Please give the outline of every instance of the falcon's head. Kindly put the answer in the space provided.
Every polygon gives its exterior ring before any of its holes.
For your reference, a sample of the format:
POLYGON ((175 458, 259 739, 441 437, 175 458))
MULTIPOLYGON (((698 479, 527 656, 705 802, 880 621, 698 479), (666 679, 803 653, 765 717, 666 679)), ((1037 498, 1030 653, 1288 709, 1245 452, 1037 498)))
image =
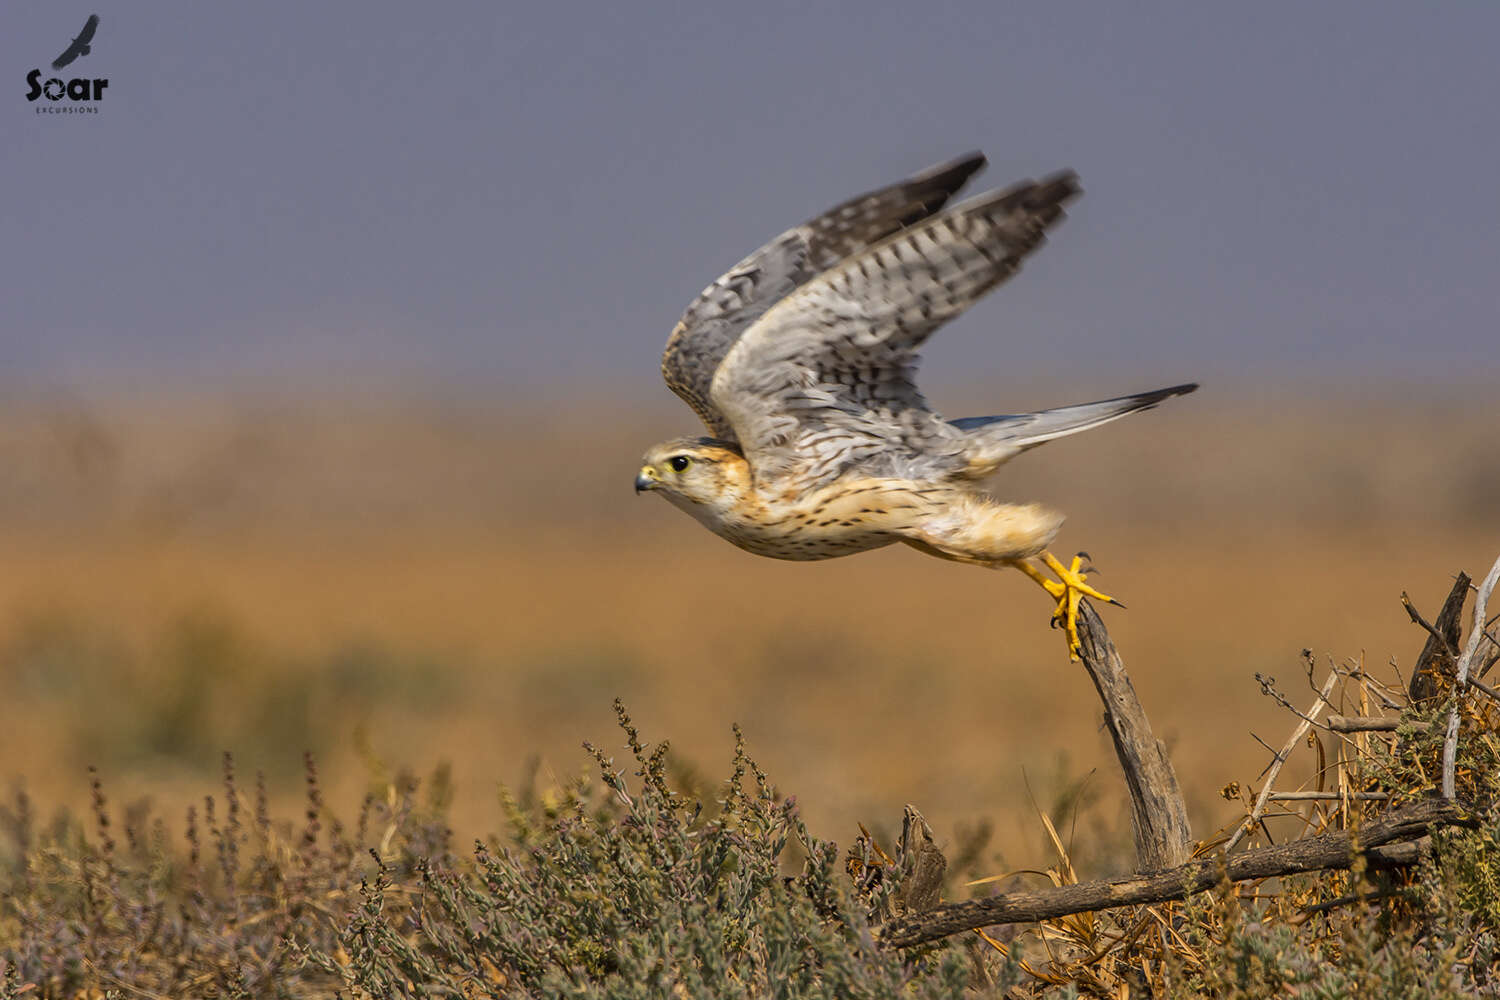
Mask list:
POLYGON ((676 506, 698 516, 704 507, 720 511, 740 498, 749 486, 748 466, 738 447, 729 442, 705 437, 677 438, 657 445, 647 451, 635 481, 636 492, 657 491, 676 506))

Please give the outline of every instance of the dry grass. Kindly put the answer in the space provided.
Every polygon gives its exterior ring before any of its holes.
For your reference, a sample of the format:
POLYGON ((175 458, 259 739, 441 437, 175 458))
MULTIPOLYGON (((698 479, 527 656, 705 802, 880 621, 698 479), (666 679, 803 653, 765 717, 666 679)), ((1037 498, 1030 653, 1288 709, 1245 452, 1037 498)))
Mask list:
MULTIPOLYGON (((584 421, 523 427, 503 408, 376 399, 13 401, 0 416, 0 680, 0 757, 43 806, 86 803, 85 765, 97 763, 119 796, 150 795, 175 812, 230 748, 245 771, 266 770, 275 798, 295 798, 302 749, 319 750, 330 795, 356 802, 379 758, 427 770, 442 758, 455 761, 455 819, 461 831, 497 828, 496 780, 519 781, 534 764, 564 777, 587 766, 578 741, 611 726, 610 698, 624 696, 648 730, 673 734, 676 754, 716 771, 731 753, 723 734, 741 722, 766 769, 799 795, 811 826, 830 832, 896 820, 909 800, 937 822, 992 817, 998 868, 1035 861, 1047 847, 1027 803, 1026 780, 1048 810, 1086 783, 1100 828, 1121 829, 1111 754, 1086 677, 1066 661, 1042 596, 1018 574, 990 574, 892 550, 813 566, 754 559, 713 538, 665 505, 630 495, 635 457, 647 443, 687 427, 677 408, 621 408, 601 433, 584 421)), ((1461 393, 1427 390, 1382 399, 1217 397, 1210 393, 1021 459, 997 483, 998 493, 1052 501, 1071 515, 1060 545, 1091 550, 1109 588, 1132 606, 1107 618, 1153 720, 1170 743, 1198 830, 1217 827, 1230 815, 1216 791, 1231 779, 1250 784, 1264 760, 1251 729, 1274 741, 1282 718, 1250 679, 1255 672, 1296 676, 1301 647, 1408 666, 1423 641, 1394 599, 1403 589, 1436 601, 1455 566, 1500 547, 1500 456, 1483 430, 1444 431, 1471 404, 1461 393)))

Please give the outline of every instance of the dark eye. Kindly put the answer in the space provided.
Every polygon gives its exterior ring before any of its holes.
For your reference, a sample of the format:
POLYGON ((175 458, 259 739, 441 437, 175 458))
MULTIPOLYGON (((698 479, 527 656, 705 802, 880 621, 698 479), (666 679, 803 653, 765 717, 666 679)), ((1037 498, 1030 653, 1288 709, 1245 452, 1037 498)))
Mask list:
POLYGON ((669 458, 669 464, 672 470, 679 473, 685 471, 690 463, 690 459, 684 455, 676 455, 669 458))

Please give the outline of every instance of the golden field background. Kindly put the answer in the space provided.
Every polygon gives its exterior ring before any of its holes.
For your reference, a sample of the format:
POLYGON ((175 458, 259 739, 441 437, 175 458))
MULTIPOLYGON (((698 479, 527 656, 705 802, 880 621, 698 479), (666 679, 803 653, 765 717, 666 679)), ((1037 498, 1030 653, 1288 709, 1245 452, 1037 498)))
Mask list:
MULTIPOLYGON (((1049 627, 1046 596, 1021 576, 943 563, 901 547, 820 564, 775 563, 736 551, 657 499, 631 494, 637 456, 653 441, 694 429, 690 414, 671 400, 610 400, 571 414, 578 391, 497 403, 457 393, 240 391, 220 394, 11 395, 0 402, 0 780, 20 781, 45 810, 87 803, 87 764, 98 764, 116 800, 149 797, 172 815, 214 786, 221 750, 234 750, 242 774, 261 769, 283 803, 301 796, 301 751, 315 750, 332 805, 349 813, 386 766, 453 766, 460 834, 501 829, 496 784, 566 779, 587 767, 580 740, 619 748, 610 700, 621 695, 648 739, 671 738, 676 755, 711 780, 727 774, 735 721, 775 782, 797 796, 814 832, 847 842, 859 821, 888 830, 913 801, 943 837, 984 817, 995 822, 995 847, 1015 866, 1046 860, 1026 787, 1047 810, 1086 774, 1099 824, 1122 831, 1117 772, 1091 685, 1049 627)), ((1160 409, 1030 453, 1001 471, 993 490, 1005 498, 1049 501, 1070 515, 1057 551, 1088 549, 1103 572, 1096 581, 1131 607, 1103 612, 1159 734, 1169 741, 1200 837, 1237 815, 1217 793, 1230 780, 1252 785, 1267 756, 1249 733, 1279 745, 1292 724, 1260 691, 1253 674, 1268 673, 1299 702, 1309 701, 1299 650, 1408 669, 1423 639, 1398 604, 1402 589, 1431 612, 1459 569, 1481 574, 1500 551, 1500 416, 1481 386, 1388 383, 1375 387, 1208 388, 1160 409)), ((953 415, 1057 405, 1150 387, 1093 380, 1089 385, 1020 385, 936 395, 953 415)))

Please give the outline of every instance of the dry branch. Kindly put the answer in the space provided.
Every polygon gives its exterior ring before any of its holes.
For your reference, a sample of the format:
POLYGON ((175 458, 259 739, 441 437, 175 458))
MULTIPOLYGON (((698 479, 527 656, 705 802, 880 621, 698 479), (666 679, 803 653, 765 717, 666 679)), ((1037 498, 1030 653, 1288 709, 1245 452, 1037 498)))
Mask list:
MULTIPOLYGON (((1363 853, 1380 859, 1382 846, 1415 840, 1440 827, 1475 824, 1473 820, 1453 801, 1428 799, 1390 813, 1356 831, 1332 833, 1247 851, 1227 857, 1221 853, 1158 873, 1007 893, 988 898, 949 904, 885 924, 878 937, 885 947, 909 947, 989 925, 1047 920, 1076 913, 1182 899, 1227 880, 1237 882, 1323 870, 1347 869, 1363 853)), ((1404 851, 1385 856, 1400 858, 1404 851)))
POLYGON ((1452 799, 1455 794, 1455 774, 1457 738, 1461 703, 1469 680, 1471 666, 1485 633, 1487 603, 1500 577, 1500 558, 1497 558, 1478 590, 1473 613, 1473 622, 1469 638, 1462 656, 1458 662, 1453 691, 1453 704, 1449 717, 1443 753, 1443 771, 1442 790, 1445 798, 1452 799))
POLYGON ((1348 800, 1371 801, 1386 801, 1389 797, 1389 793, 1376 791, 1351 791, 1345 792, 1330 790, 1326 791, 1296 791, 1272 792, 1268 797, 1270 801, 1344 801, 1348 800))
POLYGON ((1468 679, 1468 685, 1477 689, 1493 700, 1500 702, 1500 692, 1480 680, 1471 673, 1468 679))
POLYGON ((1395 732, 1404 724, 1414 732, 1425 732, 1430 728, 1430 724, 1424 721, 1404 720, 1398 717, 1373 717, 1330 714, 1325 721, 1330 730, 1337 733, 1380 732, 1395 732))
POLYGON ((1184 801, 1165 746, 1156 739, 1121 659, 1100 618, 1087 601, 1080 603, 1077 622, 1082 660, 1103 702, 1106 721, 1129 788, 1138 864, 1142 871, 1158 871, 1183 863, 1191 854, 1192 836, 1184 801))
POLYGON ((1431 847, 1430 837, 1423 837, 1415 840, 1405 841, 1372 848, 1368 852, 1368 860, 1372 867, 1389 869, 1409 866, 1417 863, 1431 847))

